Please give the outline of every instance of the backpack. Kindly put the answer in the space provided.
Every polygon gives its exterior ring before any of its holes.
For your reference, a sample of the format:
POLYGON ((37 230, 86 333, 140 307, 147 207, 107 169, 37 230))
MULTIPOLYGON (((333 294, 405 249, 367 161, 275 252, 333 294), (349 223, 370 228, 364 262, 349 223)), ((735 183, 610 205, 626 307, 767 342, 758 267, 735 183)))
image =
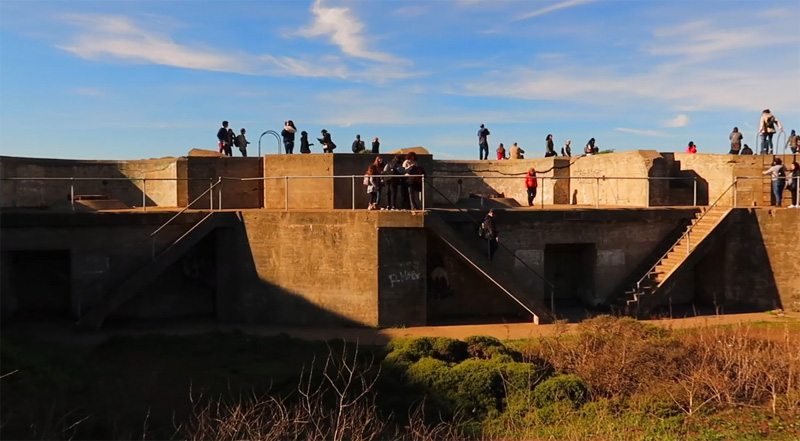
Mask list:
POLYGON ((775 117, 772 115, 770 115, 767 119, 765 123, 765 127, 768 129, 774 129, 775 117))

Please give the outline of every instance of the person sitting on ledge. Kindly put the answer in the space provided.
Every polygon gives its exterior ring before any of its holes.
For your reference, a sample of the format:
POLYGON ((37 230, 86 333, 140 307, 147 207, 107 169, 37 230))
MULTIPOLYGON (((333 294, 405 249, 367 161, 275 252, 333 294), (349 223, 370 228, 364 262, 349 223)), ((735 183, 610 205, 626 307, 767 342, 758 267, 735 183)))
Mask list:
POLYGON ((694 143, 690 141, 687 147, 686 152, 686 153, 691 154, 696 154, 697 152, 697 148, 695 144, 694 143))
POLYGON ((506 155, 506 151, 503 144, 501 142, 496 150, 497 156, 497 160, 501 160, 508 159, 506 155))
POLYGON ((740 153, 740 155, 753 155, 753 152, 751 148, 746 144, 745 143, 740 153))
POLYGON ((510 159, 522 159, 525 157, 523 156, 525 152, 518 146, 516 141, 510 149, 510 159))

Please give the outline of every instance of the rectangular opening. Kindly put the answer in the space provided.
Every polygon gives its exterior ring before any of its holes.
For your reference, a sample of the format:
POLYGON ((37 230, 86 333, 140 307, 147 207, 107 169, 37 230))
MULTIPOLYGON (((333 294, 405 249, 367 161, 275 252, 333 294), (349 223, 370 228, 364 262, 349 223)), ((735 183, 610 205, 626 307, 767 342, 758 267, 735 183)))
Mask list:
POLYGON ((545 278, 552 283, 553 288, 546 284, 545 299, 548 303, 552 300, 557 308, 570 307, 579 307, 591 305, 595 291, 594 272, 596 248, 594 243, 578 243, 574 244, 546 244, 544 256, 545 272, 545 278))

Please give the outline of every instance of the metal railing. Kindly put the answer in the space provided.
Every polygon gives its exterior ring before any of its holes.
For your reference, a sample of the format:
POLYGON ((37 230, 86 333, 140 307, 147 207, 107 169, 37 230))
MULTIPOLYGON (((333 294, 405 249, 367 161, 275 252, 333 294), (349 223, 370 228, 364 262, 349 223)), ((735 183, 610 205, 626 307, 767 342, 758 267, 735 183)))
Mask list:
MULTIPOLYGON (((770 199, 772 196, 772 191, 771 183, 773 179, 770 175, 763 175, 761 176, 751 176, 735 177, 732 185, 734 186, 733 197, 733 206, 734 208, 738 207, 738 195, 739 191, 738 186, 738 181, 756 180, 763 182, 769 182, 770 186, 769 193, 770 199)), ((794 178, 789 175, 787 170, 787 175, 785 178, 786 185, 783 190, 784 192, 789 191, 788 186, 793 179, 797 188, 799 189, 797 193, 797 200, 791 202, 791 205, 800 205, 800 177, 796 177, 794 178)), ((764 195, 764 189, 757 189, 757 193, 764 195)))
POLYGON ((691 234, 695 226, 704 218, 707 213, 717 206, 726 194, 734 188, 737 180, 735 177, 734 180, 717 198, 714 202, 701 212, 700 216, 692 221, 685 232, 680 237, 673 246, 668 249, 646 272, 644 276, 639 279, 636 283, 637 290, 641 289, 641 285, 645 280, 649 278, 659 264, 674 250, 676 245, 680 243, 685 237, 687 244, 687 257, 692 252, 691 243, 691 234))
POLYGON ((76 183, 85 182, 103 182, 104 187, 106 182, 129 182, 134 183, 141 182, 142 185, 141 190, 142 210, 146 212, 148 205, 147 200, 147 182, 174 181, 205 181, 212 185, 215 178, 148 178, 144 177, 140 178, 126 177, 31 177, 0 177, 0 182, 5 181, 13 182, 18 181, 65 182, 69 182, 69 198, 72 209, 74 209, 76 198, 75 189, 76 183))
MULTIPOLYGON (((222 178, 217 178, 219 179, 206 190, 189 203, 185 207, 175 214, 168 220, 158 228, 154 232, 150 234, 151 244, 151 255, 152 259, 156 259, 155 245, 156 237, 160 231, 161 231, 181 215, 186 212, 189 208, 207 194, 210 194, 210 212, 214 212, 213 201, 213 189, 222 183, 222 178)), ((183 238, 211 216, 210 215, 214 213, 210 213, 193 226, 185 233, 174 242, 176 242, 183 238)), ((220 187, 218 201, 218 210, 222 210, 222 193, 220 187)))

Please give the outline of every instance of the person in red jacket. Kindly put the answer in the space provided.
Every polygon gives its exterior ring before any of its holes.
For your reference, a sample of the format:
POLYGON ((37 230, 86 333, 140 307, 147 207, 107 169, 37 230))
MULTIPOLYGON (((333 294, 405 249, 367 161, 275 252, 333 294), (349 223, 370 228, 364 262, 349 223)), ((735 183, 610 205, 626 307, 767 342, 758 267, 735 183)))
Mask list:
POLYGON ((692 142, 690 141, 687 147, 686 152, 686 153, 693 154, 697 153, 697 149, 696 145, 692 142))
POLYGON ((538 185, 535 168, 531 167, 528 172, 526 176, 525 183, 527 191, 528 203, 529 207, 533 205, 533 201, 536 195, 538 185))

